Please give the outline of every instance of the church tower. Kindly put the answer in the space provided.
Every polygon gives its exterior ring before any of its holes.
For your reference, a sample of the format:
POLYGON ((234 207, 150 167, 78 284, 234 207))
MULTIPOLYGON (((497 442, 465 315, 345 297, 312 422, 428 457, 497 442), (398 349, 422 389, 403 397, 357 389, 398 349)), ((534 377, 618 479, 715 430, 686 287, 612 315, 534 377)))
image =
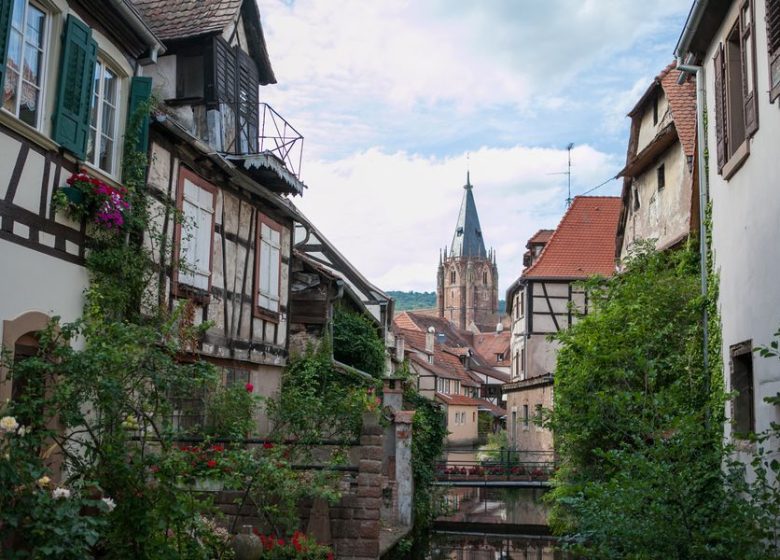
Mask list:
POLYGON ((486 251, 469 175, 467 172, 467 180, 455 230, 449 252, 446 247, 440 255, 437 279, 437 297, 438 315, 449 320, 459 328, 492 332, 498 320, 498 275, 494 250, 486 251))

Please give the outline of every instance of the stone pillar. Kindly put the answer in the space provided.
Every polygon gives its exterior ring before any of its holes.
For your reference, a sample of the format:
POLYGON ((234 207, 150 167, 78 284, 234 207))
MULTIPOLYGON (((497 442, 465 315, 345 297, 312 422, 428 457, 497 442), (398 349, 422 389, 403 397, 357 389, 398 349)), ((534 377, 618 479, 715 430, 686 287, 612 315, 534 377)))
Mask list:
POLYGON ((401 525, 409 528, 412 524, 414 488, 412 466, 412 424, 414 411, 400 411, 395 414, 394 422, 395 426, 395 462, 396 466, 395 473, 395 489, 397 496, 397 521, 401 525))
POLYGON ((382 439, 382 428, 378 423, 378 416, 374 413, 365 413, 360 442, 360 458, 358 467, 357 494, 351 513, 351 518, 346 522, 348 526, 343 537, 338 539, 334 536, 334 543, 336 547, 336 556, 340 559, 361 560, 378 559, 380 549, 380 508, 383 476, 381 472, 383 454, 382 439))
POLYGON ((403 408, 403 383, 401 379, 389 378, 385 378, 383 382, 383 405, 389 408, 395 413, 403 408))

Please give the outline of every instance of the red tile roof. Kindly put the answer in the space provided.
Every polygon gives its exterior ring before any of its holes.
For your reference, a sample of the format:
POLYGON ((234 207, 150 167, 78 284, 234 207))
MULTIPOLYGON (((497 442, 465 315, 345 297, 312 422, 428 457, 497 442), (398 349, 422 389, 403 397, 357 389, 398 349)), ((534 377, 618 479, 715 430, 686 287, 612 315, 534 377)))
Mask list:
POLYGON ((463 395, 447 394, 436 392, 435 396, 446 404, 450 405, 465 406, 473 406, 477 407, 481 404, 478 399, 477 399, 463 395))
POLYGON ((584 279, 593 275, 611 276, 615 270, 615 240, 621 207, 621 197, 595 197, 577 196, 574 200, 537 260, 523 272, 522 278, 577 279, 584 279))
POLYGON ((220 31, 235 19, 242 4, 242 0, 132 0, 133 4, 138 8, 152 30, 162 39, 176 39, 200 35, 220 31))
POLYGON ((547 243, 554 232, 554 230, 550 229, 540 229, 529 239, 526 246, 530 249, 530 245, 537 244, 542 244, 547 243))
POLYGON ((489 364, 497 364, 496 358, 496 354, 503 354, 504 365, 508 363, 510 358, 510 339, 511 333, 507 330, 498 333, 474 334, 474 346, 477 353, 489 364))
POLYGON ((435 364, 431 364, 424 358, 417 354, 411 354, 409 358, 410 361, 427 370, 439 377, 450 379, 461 380, 461 377, 458 372, 440 366, 435 364))
POLYGON ((696 128, 696 92, 695 80, 689 77, 682 85, 677 83, 679 72, 674 70, 675 63, 671 63, 659 76, 661 85, 668 99, 673 119, 681 145, 686 156, 692 157, 695 152, 696 128))

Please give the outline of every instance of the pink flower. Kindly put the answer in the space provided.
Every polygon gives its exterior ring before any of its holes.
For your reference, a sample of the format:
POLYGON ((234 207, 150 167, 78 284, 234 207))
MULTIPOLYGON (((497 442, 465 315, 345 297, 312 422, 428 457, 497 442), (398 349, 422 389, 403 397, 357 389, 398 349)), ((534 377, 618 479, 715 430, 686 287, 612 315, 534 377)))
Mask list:
POLYGON ((248 382, 245 386, 246 391, 251 393, 252 392, 253 392, 254 387, 252 383, 248 382))

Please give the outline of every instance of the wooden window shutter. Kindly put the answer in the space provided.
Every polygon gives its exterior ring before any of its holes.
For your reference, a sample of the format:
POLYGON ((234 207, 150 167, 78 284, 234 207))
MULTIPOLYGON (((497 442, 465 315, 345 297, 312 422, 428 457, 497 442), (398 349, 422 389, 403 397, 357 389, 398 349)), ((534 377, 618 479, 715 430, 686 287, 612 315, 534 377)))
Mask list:
POLYGON ((756 68, 754 20, 754 11, 753 0, 747 0, 742 6, 740 14, 740 38, 742 57, 742 80, 745 124, 745 133, 747 138, 753 136, 758 129, 759 122, 758 117, 758 95, 756 95, 756 68), (744 16, 747 9, 748 15, 744 16))
POLYGON ((236 78, 236 62, 234 53, 227 42, 220 35, 213 38, 212 57, 211 63, 214 71, 208 73, 207 77, 206 92, 206 98, 208 102, 219 102, 231 104, 236 102, 236 94, 235 90, 236 78))
POLYGON ((714 59, 714 84, 716 132, 717 162, 718 173, 721 173, 726 160, 726 134, 727 128, 724 120, 726 115, 725 76, 724 51, 721 43, 716 52, 714 59))
POLYGON ((126 134, 137 135, 137 140, 135 146, 136 151, 146 154, 148 149, 149 135, 149 114, 148 107, 143 112, 139 112, 140 108, 145 107, 151 95, 152 87, 152 77, 133 77, 131 82, 127 123, 126 134))
POLYGON ((10 33, 9 32, 10 28, 11 16, 13 8, 13 0, 0 0, 0 88, 4 83, 7 55, 7 50, 10 33))
POLYGON ((97 46, 91 35, 91 29, 75 17, 69 14, 63 38, 63 45, 57 94, 57 105, 53 121, 53 139, 80 159, 84 159, 89 129, 90 104, 97 51, 97 46))
POLYGON ((256 64, 253 58, 236 45, 235 49, 238 71, 236 87, 236 93, 238 108, 237 120, 239 147, 242 153, 258 153, 258 142, 259 78, 256 64))
POLYGON ((780 0, 766 0, 766 12, 767 42, 770 82, 770 103, 774 102, 780 95, 780 0))

